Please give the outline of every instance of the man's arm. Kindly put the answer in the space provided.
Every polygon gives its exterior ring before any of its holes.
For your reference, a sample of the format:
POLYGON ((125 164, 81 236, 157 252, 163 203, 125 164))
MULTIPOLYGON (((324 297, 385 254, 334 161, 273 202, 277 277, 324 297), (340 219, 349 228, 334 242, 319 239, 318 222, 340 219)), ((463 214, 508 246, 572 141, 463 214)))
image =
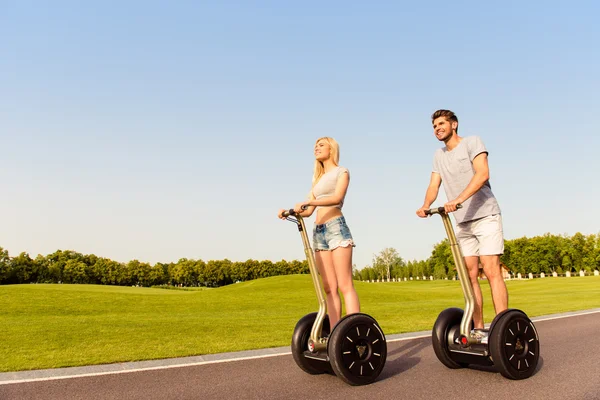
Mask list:
POLYGON ((418 209, 416 213, 419 217, 426 218, 425 210, 429 209, 431 205, 437 198, 442 181, 440 173, 432 172, 429 185, 427 189, 424 202, 421 208, 418 209))
POLYGON ((473 158, 473 166, 475 173, 467 186, 456 199, 445 204, 446 213, 456 211, 456 205, 464 202, 476 193, 489 179, 489 170, 487 154, 486 152, 482 152, 473 158))

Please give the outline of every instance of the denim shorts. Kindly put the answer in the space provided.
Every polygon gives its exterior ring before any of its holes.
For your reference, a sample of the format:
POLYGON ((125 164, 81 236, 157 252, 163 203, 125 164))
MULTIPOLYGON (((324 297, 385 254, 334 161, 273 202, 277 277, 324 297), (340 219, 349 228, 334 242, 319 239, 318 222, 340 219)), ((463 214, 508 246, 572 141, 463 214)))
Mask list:
POLYGON ((350 230, 345 220, 344 216, 341 216, 330 220, 323 224, 315 224, 313 232, 313 247, 315 251, 322 251, 333 250, 339 247, 355 246, 350 230))

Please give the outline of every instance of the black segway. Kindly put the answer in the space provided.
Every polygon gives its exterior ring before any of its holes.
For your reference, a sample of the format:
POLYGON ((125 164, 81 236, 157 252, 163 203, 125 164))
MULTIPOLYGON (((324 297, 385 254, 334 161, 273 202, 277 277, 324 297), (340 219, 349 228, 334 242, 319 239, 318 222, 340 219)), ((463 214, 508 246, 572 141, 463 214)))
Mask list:
POLYGON ((489 335, 476 335, 472 329, 473 325, 472 320, 475 303, 473 291, 466 266, 451 223, 450 218, 443 207, 430 209, 425 211, 426 215, 438 214, 442 217, 457 270, 465 299, 465 311, 459 308, 448 308, 440 313, 434 325, 432 333, 433 348, 438 359, 447 367, 453 369, 466 367, 470 364, 489 366, 494 366, 506 378, 517 380, 529 378, 534 372, 538 363, 540 348, 538 333, 533 323, 522 310, 508 309, 496 315, 489 328, 483 330, 489 335))
POLYGON ((299 320, 295 327, 292 338, 291 349, 294 360, 301 369, 310 374, 320 374, 326 372, 332 372, 345 382, 351 385, 365 385, 374 382, 381 372, 385 364, 387 353, 387 344, 385 336, 381 328, 371 316, 363 313, 358 313, 347 315, 340 320, 331 331, 330 328, 326 304, 312 249, 307 235, 303 218, 292 210, 284 211, 283 215, 288 220, 296 223, 301 235, 310 272, 319 304, 319 311, 308 314, 299 320))

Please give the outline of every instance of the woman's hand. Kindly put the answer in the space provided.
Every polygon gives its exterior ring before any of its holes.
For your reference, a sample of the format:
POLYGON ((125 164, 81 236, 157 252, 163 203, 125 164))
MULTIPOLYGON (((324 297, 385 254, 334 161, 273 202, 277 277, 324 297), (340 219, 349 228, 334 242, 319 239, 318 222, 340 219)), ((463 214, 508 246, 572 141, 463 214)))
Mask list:
POLYGON ((294 207, 294 211, 297 213, 302 213, 306 208, 310 206, 310 202, 309 201, 306 201, 299 203, 294 207))

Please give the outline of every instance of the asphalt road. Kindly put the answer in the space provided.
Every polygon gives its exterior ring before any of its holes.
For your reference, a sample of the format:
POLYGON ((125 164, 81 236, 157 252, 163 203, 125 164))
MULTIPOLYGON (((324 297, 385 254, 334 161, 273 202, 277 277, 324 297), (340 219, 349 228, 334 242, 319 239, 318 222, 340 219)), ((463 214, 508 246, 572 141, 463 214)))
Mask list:
POLYGON ((367 386, 350 387, 333 375, 308 375, 297 367, 289 353, 277 354, 273 351, 257 358, 219 360, 185 367, 185 359, 180 359, 179 363, 143 370, 130 369, 114 373, 99 369, 97 375, 92 366, 83 377, 70 377, 56 369, 53 374, 35 378, 35 373, 0 374, 0 400, 33 399, 280 399, 458 399, 465 400, 486 399, 553 400, 581 400, 600 399, 600 309, 586 314, 534 319, 540 338, 540 359, 536 373, 528 379, 519 381, 508 380, 492 370, 483 368, 454 370, 447 369, 437 359, 432 349, 430 337, 409 338, 396 336, 389 341, 387 363, 377 382, 367 386))

